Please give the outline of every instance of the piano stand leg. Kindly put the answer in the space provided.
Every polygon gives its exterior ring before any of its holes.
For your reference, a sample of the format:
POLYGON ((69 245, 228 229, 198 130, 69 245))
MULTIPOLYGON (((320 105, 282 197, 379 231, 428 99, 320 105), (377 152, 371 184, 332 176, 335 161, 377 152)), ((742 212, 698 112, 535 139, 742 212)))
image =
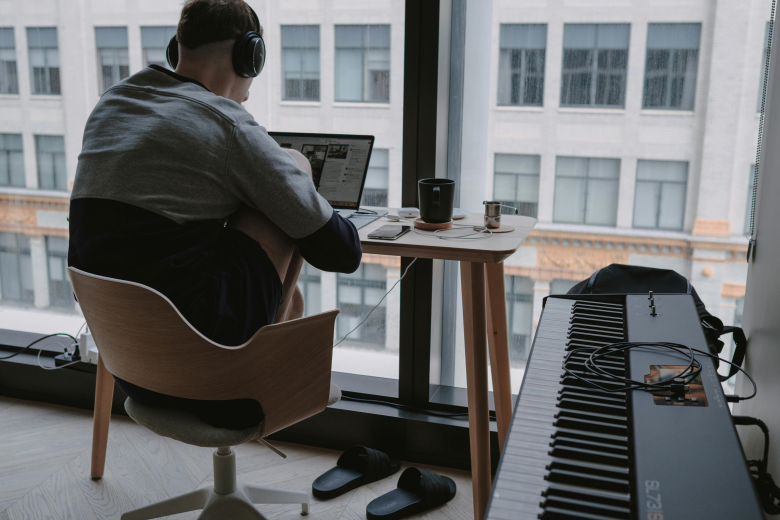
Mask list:
POLYGON ((499 451, 502 453, 512 417, 511 386, 510 363, 508 345, 508 333, 504 270, 504 263, 485 264, 486 273, 488 302, 487 309, 488 325, 488 339, 490 358, 490 365, 493 384, 493 392, 496 414, 499 451))
POLYGON ((461 276, 464 324, 470 444, 472 473, 474 516, 476 520, 483 520, 492 487, 491 476, 488 393, 487 337, 486 308, 486 289, 485 264, 479 263, 461 262, 461 276))

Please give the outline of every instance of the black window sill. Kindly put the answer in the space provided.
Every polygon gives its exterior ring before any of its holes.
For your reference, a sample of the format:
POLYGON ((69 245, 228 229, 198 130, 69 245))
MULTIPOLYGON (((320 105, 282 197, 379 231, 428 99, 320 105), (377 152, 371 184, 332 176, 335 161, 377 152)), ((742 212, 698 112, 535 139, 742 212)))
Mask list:
MULTIPOLYGON (((271 439, 298 443, 339 450, 358 444, 368 446, 391 453, 407 461, 463 469, 470 469, 468 420, 465 416, 457 418, 440 417, 418 412, 398 409, 386 405, 343 400, 323 412, 273 435, 271 439)), ((85 409, 93 410, 96 366, 88 363, 81 363, 55 370, 46 370, 39 366, 37 346, 10 359, 0 361, 0 395, 85 409)), ((333 372, 333 380, 342 390, 345 396, 393 402, 398 400, 398 382, 394 380, 333 372)), ((431 408, 447 412, 465 413, 466 391, 460 388, 440 387, 432 393, 431 408)), ((9 355, 42 336, 38 334, 0 329, 0 357, 9 355)), ((55 365, 54 356, 61 353, 70 342, 69 338, 51 338, 64 348, 59 348, 48 341, 42 342, 40 365, 52 369, 55 365)), ((126 397, 115 385, 112 409, 113 414, 126 415, 123 404, 126 397)), ((490 423, 491 433, 491 457, 494 472, 498 463, 498 448, 495 421, 490 423)))

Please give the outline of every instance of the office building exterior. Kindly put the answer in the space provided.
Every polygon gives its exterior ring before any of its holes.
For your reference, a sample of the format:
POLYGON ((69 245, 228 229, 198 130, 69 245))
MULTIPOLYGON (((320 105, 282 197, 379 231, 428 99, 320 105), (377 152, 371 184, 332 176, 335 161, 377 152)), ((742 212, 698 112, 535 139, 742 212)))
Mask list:
MULTIPOLYGON (((674 269, 690 279, 711 312, 730 324, 739 318, 747 271, 745 233, 759 122, 760 94, 770 9, 769 0, 592 1, 564 0, 494 0, 490 61, 489 143, 483 171, 462 173, 462 188, 473 195, 462 200, 497 199, 540 221, 520 251, 506 262, 508 311, 513 361, 521 367, 546 295, 563 291, 608 263, 624 263, 674 269)), ((68 192, 73 182, 85 122, 103 90, 152 63, 164 64, 164 48, 178 21, 179 0, 14 0, 0 4, 0 296, 6 305, 75 312, 66 274, 68 192)), ((401 202, 404 12, 401 0, 361 2, 346 0, 251 1, 264 27, 269 55, 265 71, 255 80, 246 107, 268 130, 376 135, 363 203, 398 207, 401 202)), ((351 276, 321 273, 308 266, 300 278, 309 313, 340 306, 339 336, 351 330, 399 278, 399 259, 365 255, 363 267, 351 276)), ((365 325, 350 338, 353 346, 384 352, 398 351, 399 294, 394 290, 365 325)), ((464 126, 463 147, 469 142, 468 125, 464 126)))

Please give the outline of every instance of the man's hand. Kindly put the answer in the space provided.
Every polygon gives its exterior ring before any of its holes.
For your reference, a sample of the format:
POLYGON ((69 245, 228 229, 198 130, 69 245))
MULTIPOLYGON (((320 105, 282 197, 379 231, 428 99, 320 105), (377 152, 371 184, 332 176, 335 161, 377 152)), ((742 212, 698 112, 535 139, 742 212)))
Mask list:
POLYGON ((296 162, 298 167, 302 170, 306 172, 312 177, 312 169, 308 159, 300 152, 294 149, 288 148, 283 148, 284 151, 291 155, 296 162))

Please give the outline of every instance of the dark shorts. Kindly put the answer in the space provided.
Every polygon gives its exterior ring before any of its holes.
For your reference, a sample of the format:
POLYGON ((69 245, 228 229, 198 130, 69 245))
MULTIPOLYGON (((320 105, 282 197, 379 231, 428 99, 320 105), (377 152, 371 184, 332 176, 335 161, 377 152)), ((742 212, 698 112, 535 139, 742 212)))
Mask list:
MULTIPOLYGON (((169 298, 191 325, 211 340, 230 347, 243 344, 262 327, 273 322, 284 295, 281 281, 272 263, 259 243, 239 231, 227 228, 219 221, 194 222, 181 225, 154 213, 120 202, 96 199, 76 199, 71 202, 69 264, 90 273, 136 282, 154 288, 169 298)), ((257 425, 264 418, 260 405, 256 400, 205 401, 177 398, 150 391, 116 378, 117 384, 131 398, 147 405, 176 407, 194 413, 207 423, 217 427, 240 429, 257 425)))

